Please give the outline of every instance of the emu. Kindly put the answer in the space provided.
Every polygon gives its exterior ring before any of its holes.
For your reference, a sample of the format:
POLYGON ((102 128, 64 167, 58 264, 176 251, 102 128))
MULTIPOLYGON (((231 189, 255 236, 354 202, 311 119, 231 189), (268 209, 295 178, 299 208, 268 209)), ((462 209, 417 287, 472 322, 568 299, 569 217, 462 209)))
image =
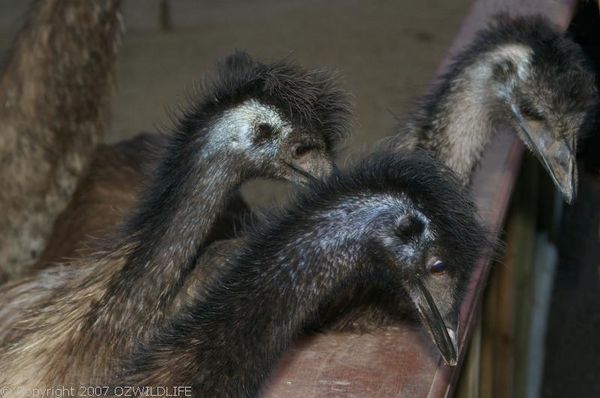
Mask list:
MULTIPOLYGON (((47 245, 38 262, 34 265, 33 270, 45 269, 55 263, 70 259, 83 257, 95 250, 94 239, 111 234, 133 208, 139 196, 158 165, 158 160, 167 140, 162 134, 145 133, 115 145, 100 145, 93 158, 91 167, 78 186, 69 205, 58 217, 47 245)), ((290 158, 284 161, 277 161, 274 165, 282 176, 295 183, 307 182, 307 178, 326 176, 334 166, 334 158, 338 141, 348 130, 350 115, 350 108, 346 95, 331 77, 320 81, 309 80, 303 88, 303 81, 289 81, 291 91, 286 105, 281 97, 281 106, 295 106, 298 97, 304 96, 320 107, 315 113, 299 115, 309 123, 318 123, 323 120, 320 131, 312 131, 305 141, 290 143, 290 158), (331 101, 327 97, 328 93, 335 94, 337 100, 331 101), (314 121, 309 121, 310 116, 318 119, 314 121)), ((209 243, 217 239, 234 237, 249 209, 238 191, 231 195, 227 210, 215 224, 215 229, 207 241, 209 243)), ((240 74, 241 78, 252 68, 263 69, 260 73, 269 74, 268 66, 254 60, 246 54, 243 68, 231 72, 240 74)), ((278 137, 263 127, 263 141, 267 142, 278 137)), ((266 85, 274 84, 280 76, 274 75, 266 85)), ((217 184, 209 189, 219 189, 217 184)))
POLYGON ((295 338, 320 319, 324 310, 334 302, 339 293, 350 287, 358 294, 362 288, 379 287, 389 300, 378 303, 393 313, 402 301, 407 301, 415 309, 447 362, 455 365, 458 354, 455 335, 457 320, 455 309, 461 293, 466 287, 470 270, 486 245, 486 234, 476 218, 474 207, 463 195, 457 183, 426 156, 416 153, 403 156, 395 154, 377 154, 348 172, 336 173, 324 182, 316 182, 288 208, 270 217, 248 233, 245 244, 236 256, 225 260, 226 270, 220 279, 207 288, 207 293, 186 305, 145 344, 140 344, 123 366, 123 374, 110 380, 113 385, 161 386, 192 385, 194 396, 256 396, 278 359, 295 338))
POLYGON ((514 17, 499 16, 487 29, 478 33, 476 39, 458 55, 433 92, 425 98, 417 110, 392 140, 395 145, 403 149, 424 148, 456 173, 464 185, 468 185, 485 147, 490 140, 495 127, 506 123, 513 128, 524 143, 538 158, 564 196, 565 200, 570 203, 575 199, 577 183, 576 153, 578 140, 587 132, 597 99, 593 71, 579 46, 559 32, 551 23, 541 16, 514 17))
POLYGON ((38 259, 47 242, 55 218, 65 209, 80 177, 85 173, 98 140, 103 136, 109 116, 111 95, 115 79, 116 52, 119 46, 122 28, 119 0, 95 2, 68 0, 40 0, 35 2, 9 53, 3 63, 0 78, 0 209, 0 275, 0 281, 19 275, 38 259))
POLYGON ((76 265, 68 267, 59 265, 7 286, 0 295, 0 318, 7 327, 0 336, 1 345, 0 383, 10 387, 75 386, 101 380, 113 370, 117 358, 129 352, 137 341, 142 341, 159 324, 206 245, 206 239, 230 196, 246 180, 259 176, 308 182, 330 164, 327 154, 346 131, 347 105, 344 93, 331 82, 329 75, 319 71, 307 70, 286 63, 260 64, 241 53, 237 53, 225 60, 215 79, 207 84, 205 94, 184 112, 163 152, 152 182, 117 234, 112 236, 98 252, 78 260, 76 265), (320 157, 321 163, 305 165, 306 157, 320 157))

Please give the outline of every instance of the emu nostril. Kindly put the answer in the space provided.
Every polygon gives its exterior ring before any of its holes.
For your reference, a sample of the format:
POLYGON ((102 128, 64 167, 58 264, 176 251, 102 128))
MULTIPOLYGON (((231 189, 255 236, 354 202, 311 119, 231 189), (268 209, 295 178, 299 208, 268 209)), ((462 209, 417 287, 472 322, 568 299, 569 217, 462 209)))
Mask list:
POLYGON ((303 144, 296 144, 292 149, 292 156, 297 159, 304 156, 312 150, 314 149, 314 146, 303 144))

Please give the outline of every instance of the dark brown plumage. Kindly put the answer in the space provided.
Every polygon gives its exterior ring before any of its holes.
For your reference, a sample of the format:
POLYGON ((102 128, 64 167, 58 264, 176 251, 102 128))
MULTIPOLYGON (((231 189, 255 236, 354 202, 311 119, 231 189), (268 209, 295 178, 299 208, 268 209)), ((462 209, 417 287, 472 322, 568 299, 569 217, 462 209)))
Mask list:
POLYGON ((37 260, 45 245, 54 220, 66 206, 82 173, 86 171, 97 142, 104 132, 108 118, 111 91, 114 83, 116 54, 121 35, 120 0, 93 2, 73 0, 39 0, 34 3, 25 25, 20 31, 11 50, 5 58, 0 79, 0 179, 0 272, 5 272, 5 278, 19 274, 37 260))

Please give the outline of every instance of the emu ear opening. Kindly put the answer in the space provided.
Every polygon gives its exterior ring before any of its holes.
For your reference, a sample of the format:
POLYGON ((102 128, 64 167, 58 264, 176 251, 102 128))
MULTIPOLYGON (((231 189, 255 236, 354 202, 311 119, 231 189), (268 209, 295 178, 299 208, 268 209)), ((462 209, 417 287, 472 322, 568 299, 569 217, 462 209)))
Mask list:
POLYGON ((504 83, 508 82, 516 73, 517 69, 516 65, 509 59, 503 59, 496 62, 493 66, 492 73, 495 80, 499 82, 504 83))
POLYGON ((404 241, 407 241, 416 239, 422 235, 424 230, 425 226, 422 220, 413 215, 404 215, 404 216, 398 220, 396 227, 395 233, 398 237, 404 241))

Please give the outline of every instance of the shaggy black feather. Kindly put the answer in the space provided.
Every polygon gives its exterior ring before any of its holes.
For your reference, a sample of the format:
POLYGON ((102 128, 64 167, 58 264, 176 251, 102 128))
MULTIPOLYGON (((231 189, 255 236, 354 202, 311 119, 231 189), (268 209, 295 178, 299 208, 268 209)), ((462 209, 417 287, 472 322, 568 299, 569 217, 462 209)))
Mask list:
POLYGON ((315 131, 324 136, 328 145, 328 149, 333 150, 338 142, 346 137, 349 131, 350 107, 348 95, 338 85, 328 71, 315 69, 307 70, 296 65, 281 61, 265 64, 254 60, 246 52, 238 51, 228 57, 221 63, 217 75, 206 80, 201 84, 202 98, 190 105, 179 122, 178 131, 187 132, 195 130, 209 122, 214 115, 250 99, 254 99, 262 103, 272 105, 284 114, 293 124, 305 126, 308 131, 315 131))
MULTIPOLYGON (((167 182, 165 192, 173 188, 168 186, 173 179, 171 174, 175 168, 181 168, 183 173, 189 169, 179 163, 181 159, 193 158, 190 153, 202 145, 196 141, 203 140, 202 133, 213 122, 215 117, 243 102, 252 99, 261 103, 273 105, 297 126, 301 126, 307 131, 317 133, 325 137, 329 150, 334 150, 337 143, 349 134, 349 122, 351 113, 348 96, 337 84, 329 73, 319 70, 307 70, 295 65, 284 62, 264 64, 252 59, 247 53, 239 51, 231 55, 221 62, 215 76, 206 77, 198 94, 193 96, 197 98, 183 110, 183 114, 176 122, 173 136, 167 146, 168 152, 161 168, 163 172, 159 170, 157 178, 167 182)), ((137 218, 148 221, 149 215, 161 213, 152 208, 137 218)), ((128 230, 138 230, 138 226, 133 221, 128 230)))
POLYGON ((415 207, 430 221, 439 255, 447 259, 452 277, 459 280, 456 290, 463 288, 472 267, 488 245, 487 235, 478 220, 474 208, 450 173, 442 169, 427 156, 419 152, 405 155, 377 153, 348 171, 338 172, 323 182, 315 182, 288 207, 275 213, 248 232, 247 244, 228 266, 229 271, 215 285, 208 287, 206 296, 184 310, 148 344, 141 346, 126 367, 127 373, 117 381, 123 384, 152 385, 192 385, 196 396, 254 396, 285 349, 305 328, 321 318, 320 311, 329 303, 333 303, 341 290, 365 282, 396 298, 395 292, 402 289, 401 281, 423 272, 422 267, 390 260, 385 266, 387 253, 376 248, 377 236, 386 235, 396 240, 394 222, 415 207))

